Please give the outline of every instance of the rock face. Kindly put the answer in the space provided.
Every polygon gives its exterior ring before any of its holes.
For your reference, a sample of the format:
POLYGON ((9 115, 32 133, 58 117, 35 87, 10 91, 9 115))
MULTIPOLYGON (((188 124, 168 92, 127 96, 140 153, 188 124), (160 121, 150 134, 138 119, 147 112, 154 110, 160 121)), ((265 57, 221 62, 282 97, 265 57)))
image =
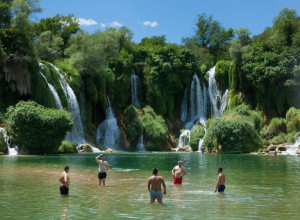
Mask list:
POLYGON ((115 153, 115 151, 113 149, 109 148, 104 151, 107 153, 115 153))
POLYGON ((87 144, 82 144, 78 146, 77 145, 78 152, 81 153, 89 153, 93 152, 92 147, 91 145, 87 144))
POLYGON ((185 152, 190 152, 190 148, 187 144, 186 146, 182 147, 179 148, 178 151, 185 152))
POLYGON ((298 148, 298 151, 297 149, 296 154, 300 154, 300 148, 298 148))

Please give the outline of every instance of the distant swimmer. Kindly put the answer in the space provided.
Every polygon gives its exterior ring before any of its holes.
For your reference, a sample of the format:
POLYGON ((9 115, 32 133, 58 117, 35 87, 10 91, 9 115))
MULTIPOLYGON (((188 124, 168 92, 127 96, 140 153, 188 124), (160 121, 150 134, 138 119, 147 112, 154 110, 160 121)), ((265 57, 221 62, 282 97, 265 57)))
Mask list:
POLYGON ((182 176, 185 175, 186 175, 186 171, 184 167, 183 165, 182 167, 182 161, 178 161, 178 165, 175 166, 172 170, 173 180, 173 184, 182 184, 182 176))
POLYGON ((68 174, 69 170, 69 166, 65 166, 64 171, 64 173, 63 171, 59 178, 60 186, 60 193, 63 195, 68 195, 69 191, 70 181, 68 174))
POLYGON ((106 172, 108 169, 112 169, 112 167, 107 163, 109 162, 105 161, 105 156, 102 154, 100 154, 100 155, 96 157, 96 161, 98 162, 99 166, 99 171, 98 175, 99 181, 99 186, 101 186, 101 182, 103 179, 103 186, 105 186, 105 181, 107 176, 106 172), (97 159, 100 157, 101 157, 101 160, 97 159))
POLYGON ((217 180, 216 188, 215 189, 215 193, 218 189, 218 192, 224 192, 225 188, 225 176, 222 172, 222 168, 220 168, 222 167, 218 168, 218 172, 219 174, 217 180))
POLYGON ((162 204, 163 194, 166 194, 166 186, 164 180, 162 176, 157 176, 158 172, 158 170, 157 168, 153 168, 152 172, 153 174, 153 176, 148 179, 148 190, 150 193, 150 204, 152 204, 156 201, 154 200, 157 199, 158 203, 162 204), (162 195, 161 189, 161 185, 163 185, 164 190, 162 195))

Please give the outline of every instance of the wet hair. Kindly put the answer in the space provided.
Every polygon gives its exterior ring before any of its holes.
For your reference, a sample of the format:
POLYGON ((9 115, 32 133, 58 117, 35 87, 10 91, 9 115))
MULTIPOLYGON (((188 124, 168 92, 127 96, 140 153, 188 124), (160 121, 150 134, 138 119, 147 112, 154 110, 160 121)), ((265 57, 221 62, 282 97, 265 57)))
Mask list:
POLYGON ((157 168, 153 168, 152 172, 153 174, 157 174, 158 173, 158 169, 157 168))
POLYGON ((220 167, 219 166, 218 171, 222 172, 222 167, 220 167))
POLYGON ((182 161, 178 161, 178 165, 180 163, 182 163, 182 161))
POLYGON ((69 166, 65 166, 64 171, 65 169, 65 171, 69 169, 69 166))

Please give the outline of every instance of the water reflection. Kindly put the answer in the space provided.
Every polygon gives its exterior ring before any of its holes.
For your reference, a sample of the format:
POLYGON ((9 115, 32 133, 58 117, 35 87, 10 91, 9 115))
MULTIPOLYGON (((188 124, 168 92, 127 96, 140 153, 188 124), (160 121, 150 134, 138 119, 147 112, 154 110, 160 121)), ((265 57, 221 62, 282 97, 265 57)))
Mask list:
POLYGON ((68 219, 69 203, 69 198, 70 200, 69 196, 66 196, 62 195, 60 199, 60 204, 59 215, 61 218, 62 219, 68 219))

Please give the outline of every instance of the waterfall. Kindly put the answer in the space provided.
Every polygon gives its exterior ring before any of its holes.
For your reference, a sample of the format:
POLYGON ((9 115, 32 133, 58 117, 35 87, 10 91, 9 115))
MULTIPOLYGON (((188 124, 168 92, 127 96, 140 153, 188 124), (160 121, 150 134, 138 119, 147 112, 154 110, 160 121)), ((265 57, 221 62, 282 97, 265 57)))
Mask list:
POLYGON ((84 132, 81 117, 80 110, 75 93, 67 82, 62 74, 58 68, 52 64, 50 64, 54 67, 58 74, 60 78, 60 84, 67 98, 69 110, 71 112, 74 123, 73 127, 71 131, 67 133, 66 140, 70 141, 71 142, 76 142, 77 144, 81 144, 86 142, 84 138, 84 132))
POLYGON ((140 152, 145 152, 146 151, 143 141, 143 135, 144 134, 140 135, 138 144, 137 145, 137 151, 140 152))
POLYGON ((187 92, 187 88, 185 88, 185 90, 182 102, 181 109, 181 121, 186 122, 188 118, 188 110, 187 103, 188 105, 187 92))
POLYGON ((201 88, 200 81, 196 73, 195 73, 192 80, 190 89, 189 98, 189 107, 188 104, 188 100, 187 87, 185 90, 182 102, 181 109, 181 121, 186 122, 185 125, 185 129, 181 134, 179 138, 179 142, 177 146, 177 150, 178 149, 187 145, 189 141, 190 137, 190 131, 194 125, 200 122, 203 127, 205 127, 206 118, 207 112, 207 90, 205 84, 203 84, 203 88, 201 88))
POLYGON ((299 148, 300 142, 300 136, 299 136, 293 145, 290 145, 286 146, 286 151, 282 151, 281 154, 284 155, 297 155, 296 152, 299 148))
MULTIPOLYGON (((198 152, 202 152, 201 149, 204 141, 204 137, 202 138, 200 138, 198 145, 198 152)), ((205 131, 206 133, 206 130, 205 131)))
POLYGON ((10 145, 10 138, 7 132, 4 128, 0 127, 0 132, 2 132, 4 136, 4 141, 6 142, 8 149, 8 155, 17 155, 18 153, 18 146, 15 145, 13 146, 10 145))
POLYGON ((96 140, 99 144, 100 143, 106 147, 104 148, 111 148, 115 150, 118 149, 119 140, 121 135, 121 133, 118 127, 116 118, 115 117, 113 113, 113 110, 109 99, 107 98, 108 103, 109 105, 106 111, 106 120, 105 120, 99 125, 97 129, 96 140))
POLYGON ((49 84, 47 79, 42 72, 43 66, 43 64, 41 63, 39 63, 40 68, 39 72, 40 74, 45 80, 51 93, 52 93, 56 108, 58 109, 62 109, 63 108, 61 102, 61 101, 54 87, 50 83, 49 84))
POLYGON ((208 91, 211 107, 211 115, 217 117, 223 116, 222 115, 226 109, 228 104, 228 100, 229 88, 224 92, 223 97, 217 86, 217 84, 215 78, 215 67, 213 67, 213 68, 209 70, 207 74, 209 75, 209 84, 208 91))
POLYGON ((131 91, 132 105, 133 105, 137 108, 141 108, 142 106, 140 100, 139 102, 140 88, 140 83, 139 78, 135 73, 134 69, 132 69, 131 80, 131 91))

